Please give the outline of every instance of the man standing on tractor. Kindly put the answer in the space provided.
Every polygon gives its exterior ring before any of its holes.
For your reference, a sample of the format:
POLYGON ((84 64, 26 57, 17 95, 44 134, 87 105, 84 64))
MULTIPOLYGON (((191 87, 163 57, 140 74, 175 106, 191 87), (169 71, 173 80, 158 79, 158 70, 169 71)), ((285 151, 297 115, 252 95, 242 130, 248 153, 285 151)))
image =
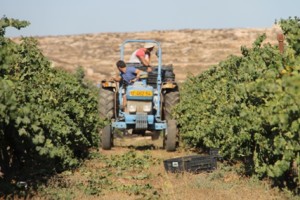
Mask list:
POLYGON ((155 44, 153 43, 146 43, 144 46, 144 48, 140 48, 133 52, 130 58, 129 62, 132 63, 141 63, 142 65, 147 67, 147 72, 151 72, 152 70, 150 63, 151 53, 154 48, 155 44))

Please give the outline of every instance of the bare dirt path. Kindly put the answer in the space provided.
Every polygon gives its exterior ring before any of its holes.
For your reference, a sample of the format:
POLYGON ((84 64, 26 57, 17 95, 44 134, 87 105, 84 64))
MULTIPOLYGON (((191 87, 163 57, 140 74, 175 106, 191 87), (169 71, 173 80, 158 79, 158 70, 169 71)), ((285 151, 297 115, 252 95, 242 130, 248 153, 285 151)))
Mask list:
MULTIPOLYGON (((119 192, 108 192, 101 198, 106 199, 137 199, 141 197, 141 199, 147 198, 152 199, 192 199, 215 199, 213 200, 224 199, 250 199, 284 199, 286 198, 275 189, 271 189, 269 185, 254 178, 241 177, 233 167, 229 167, 220 162, 218 164, 218 168, 214 171, 209 173, 207 172, 196 174, 184 172, 179 174, 167 173, 164 167, 163 161, 167 159, 196 154, 195 152, 184 150, 183 148, 179 148, 177 152, 166 152, 162 147, 162 141, 161 139, 153 141, 149 138, 137 137, 135 138, 115 139, 115 147, 109 151, 100 150, 99 153, 108 156, 123 155, 133 150, 139 156, 147 155, 156 162, 150 164, 149 168, 143 169, 141 173, 144 174, 149 174, 149 178, 138 181, 150 184, 153 188, 147 192, 145 196, 141 195, 130 195, 119 192)), ((124 176, 116 180, 117 182, 124 181, 124 184, 134 184, 136 180, 124 180, 124 176)))
POLYGON ((82 200, 89 199, 120 200, 152 199, 167 200, 182 200, 186 199, 193 200, 242 200, 273 200, 290 199, 287 195, 273 188, 265 181, 260 181, 256 178, 243 177, 238 174, 238 166, 229 166, 219 161, 217 169, 211 172, 203 172, 196 174, 184 172, 185 173, 167 173, 164 167, 164 160, 188 155, 197 154, 194 152, 185 150, 181 147, 175 152, 166 152, 162 147, 162 140, 160 139, 153 141, 148 137, 128 137, 130 138, 115 139, 115 145, 111 150, 107 151, 100 149, 93 149, 91 152, 91 157, 87 160, 78 168, 73 171, 66 171, 52 178, 47 185, 39 189, 38 193, 32 199, 78 199, 82 200))

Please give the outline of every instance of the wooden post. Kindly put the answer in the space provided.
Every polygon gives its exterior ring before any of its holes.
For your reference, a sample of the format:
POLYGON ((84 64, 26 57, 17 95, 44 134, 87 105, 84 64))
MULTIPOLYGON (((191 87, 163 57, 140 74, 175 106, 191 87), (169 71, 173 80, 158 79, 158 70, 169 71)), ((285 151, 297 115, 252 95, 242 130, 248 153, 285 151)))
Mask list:
POLYGON ((279 48, 280 53, 283 53, 284 51, 284 35, 282 33, 278 33, 277 36, 277 37, 279 48))

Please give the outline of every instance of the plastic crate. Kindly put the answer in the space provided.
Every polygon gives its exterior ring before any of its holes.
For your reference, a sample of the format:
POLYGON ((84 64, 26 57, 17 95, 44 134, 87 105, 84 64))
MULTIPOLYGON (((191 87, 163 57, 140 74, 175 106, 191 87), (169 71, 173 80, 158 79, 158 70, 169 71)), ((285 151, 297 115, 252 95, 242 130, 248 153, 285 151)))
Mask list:
POLYGON ((209 153, 210 156, 217 159, 222 159, 222 157, 219 153, 219 148, 210 148, 209 153))
POLYGON ((185 172, 183 171, 197 173, 204 171, 211 171, 217 168, 217 162, 215 158, 209 155, 208 156, 200 155, 190 155, 192 156, 187 156, 183 157, 168 159, 169 160, 164 160, 164 166, 166 170, 166 171, 174 173, 177 172, 185 172))

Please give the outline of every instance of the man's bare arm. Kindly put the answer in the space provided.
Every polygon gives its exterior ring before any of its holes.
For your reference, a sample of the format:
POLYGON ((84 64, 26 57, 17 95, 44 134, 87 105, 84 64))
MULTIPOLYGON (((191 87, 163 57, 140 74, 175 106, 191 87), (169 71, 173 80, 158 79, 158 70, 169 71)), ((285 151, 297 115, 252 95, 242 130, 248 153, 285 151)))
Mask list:
POLYGON ((146 66, 150 66, 150 60, 147 60, 143 57, 138 57, 143 65, 146 66))
POLYGON ((143 65, 146 66, 147 66, 147 72, 151 72, 152 71, 152 67, 150 65, 150 57, 149 59, 149 60, 148 60, 143 57, 138 57, 143 65))
POLYGON ((111 78, 113 79, 111 80, 115 81, 120 82, 122 78, 120 76, 116 76, 111 78))

